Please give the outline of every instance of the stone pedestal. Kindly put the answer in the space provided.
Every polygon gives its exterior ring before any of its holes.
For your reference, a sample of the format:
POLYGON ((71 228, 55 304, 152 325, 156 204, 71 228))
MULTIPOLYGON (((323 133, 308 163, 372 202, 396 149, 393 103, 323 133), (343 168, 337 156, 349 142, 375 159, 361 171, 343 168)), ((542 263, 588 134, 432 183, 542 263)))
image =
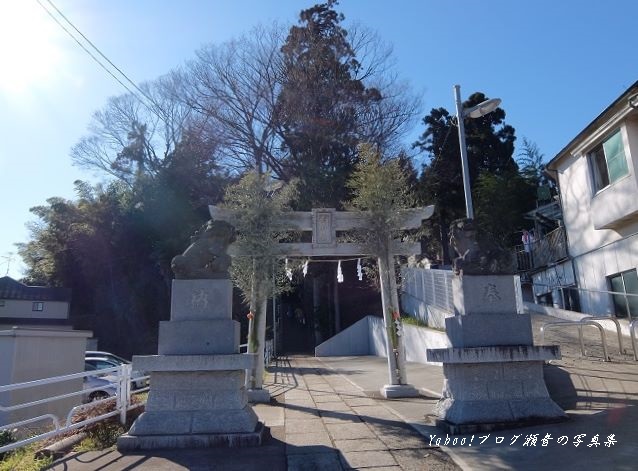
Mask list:
POLYGON ((419 391, 413 386, 408 384, 406 385, 397 385, 389 384, 383 386, 380 391, 383 397, 390 399, 394 398, 398 398, 419 397, 419 391))
POLYGON ((261 444, 264 428, 248 403, 245 388, 245 369, 254 367, 255 355, 239 353, 239 323, 231 319, 232 283, 225 280, 174 280, 172 288, 171 321, 160 323, 158 355, 133 357, 133 365, 136 370, 149 372, 151 376, 149 395, 145 411, 135 422, 127 434, 119 438, 117 444, 119 451, 167 448, 189 448, 219 446, 253 446, 261 444))
POLYGON ((550 398, 543 377, 543 361, 560 358, 559 346, 533 346, 531 322, 529 314, 516 314, 515 286, 513 276, 499 275, 472 276, 466 275, 453 280, 455 316, 446 319, 446 328, 452 347, 445 349, 427 349, 427 361, 442 362, 445 379, 442 397, 437 406, 437 413, 440 419, 437 424, 451 434, 470 433, 533 423, 561 420, 565 417, 564 411, 550 398))

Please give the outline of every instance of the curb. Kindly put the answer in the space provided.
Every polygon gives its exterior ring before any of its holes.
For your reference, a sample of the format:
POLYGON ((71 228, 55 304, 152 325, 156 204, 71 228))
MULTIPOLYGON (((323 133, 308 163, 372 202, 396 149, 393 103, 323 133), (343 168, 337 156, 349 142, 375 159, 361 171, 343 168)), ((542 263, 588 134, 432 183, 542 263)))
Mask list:
POLYGON ((54 459, 58 459, 64 456, 71 448, 85 439, 87 435, 85 432, 82 432, 63 439, 48 446, 35 452, 35 458, 53 457, 54 459))

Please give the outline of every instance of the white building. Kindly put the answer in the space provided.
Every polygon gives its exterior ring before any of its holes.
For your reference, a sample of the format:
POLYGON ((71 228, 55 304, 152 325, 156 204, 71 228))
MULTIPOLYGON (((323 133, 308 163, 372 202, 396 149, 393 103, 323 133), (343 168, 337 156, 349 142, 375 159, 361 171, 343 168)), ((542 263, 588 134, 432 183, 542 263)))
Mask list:
POLYGON ((553 294, 553 304, 563 304, 556 298, 558 293, 545 285, 576 286, 578 290, 572 290, 572 308, 584 312, 638 318, 638 298, 608 292, 638 294, 638 278, 636 270, 638 266, 638 82, 636 82, 586 127, 549 162, 547 169, 556 179, 559 186, 564 225, 568 242, 568 258, 533 275, 534 293, 539 298, 553 294))
POLYGON ((0 330, 13 328, 13 326, 64 329, 71 330, 69 319, 69 309, 71 297, 70 289, 33 286, 28 286, 9 277, 0 277, 0 330))
MULTIPOLYGON (((9 277, 1 277, 0 282, 0 385, 15 384, 84 371, 84 354, 91 331, 73 331, 69 321, 70 289, 28 286, 9 277)), ((0 426, 51 413, 61 418, 65 418, 70 409, 81 402, 81 396, 73 396, 50 403, 39 404, 25 408, 8 411, 4 408, 26 404, 46 398, 82 390, 82 378, 9 392, 0 392, 0 426)))

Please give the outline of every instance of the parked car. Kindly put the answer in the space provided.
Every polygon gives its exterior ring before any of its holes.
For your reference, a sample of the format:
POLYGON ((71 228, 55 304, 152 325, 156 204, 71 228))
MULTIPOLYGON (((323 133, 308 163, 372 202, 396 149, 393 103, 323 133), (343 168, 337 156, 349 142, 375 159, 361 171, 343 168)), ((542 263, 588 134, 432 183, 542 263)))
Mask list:
MULTIPOLYGON (((130 364, 130 362, 114 355, 110 354, 113 358, 105 357, 95 357, 85 356, 85 371, 92 371, 116 367, 120 366, 122 364, 130 364)), ((132 381, 131 385, 133 389, 139 389, 148 386, 148 379, 139 379, 132 381)), ((143 373, 133 370, 131 373, 132 378, 138 378, 145 375, 143 373)), ((109 379, 108 375, 106 378, 109 379)))
POLYGON ((85 351, 85 357, 98 358, 104 358, 115 361, 119 364, 129 364, 132 362, 117 355, 113 354, 109 352, 101 351, 85 351))
POLYGON ((84 377, 83 389, 86 390, 97 388, 99 389, 86 393, 83 398, 83 402, 86 403, 104 399, 115 396, 117 391, 117 385, 107 379, 94 376, 84 377))

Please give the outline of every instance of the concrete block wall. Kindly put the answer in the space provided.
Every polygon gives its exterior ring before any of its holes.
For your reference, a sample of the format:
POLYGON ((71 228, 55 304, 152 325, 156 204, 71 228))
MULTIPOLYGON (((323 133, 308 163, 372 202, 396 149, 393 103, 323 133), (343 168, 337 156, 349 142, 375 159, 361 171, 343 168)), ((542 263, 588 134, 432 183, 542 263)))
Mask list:
MULTIPOLYGON (((387 357, 387 349, 385 341, 385 331, 383 319, 375 316, 368 316, 314 348, 316 357, 327 356, 340 356, 371 355, 383 357, 387 357)), ((426 358, 426 349, 431 348, 448 348, 450 344, 445 332, 411 325, 404 325, 404 339, 406 351, 406 361, 427 364, 440 365, 440 363, 428 362, 426 358)))
MULTIPOLYGON (((87 338, 91 337, 91 331, 67 331, 19 328, 14 328, 10 330, 0 331, 0 384, 14 384, 75 373, 84 372, 84 356, 87 338)), ((83 387, 82 378, 0 394, 0 405, 9 406, 28 403, 42 399, 73 392, 81 391, 83 387)), ((82 402, 80 395, 14 411, 10 413, 0 413, 0 425, 36 417, 45 414, 53 414, 64 420, 70 409, 82 402)))
POLYGON ((372 316, 367 316, 319 345, 315 347, 315 356, 339 356, 366 355, 370 355, 369 336, 369 320, 372 316))

